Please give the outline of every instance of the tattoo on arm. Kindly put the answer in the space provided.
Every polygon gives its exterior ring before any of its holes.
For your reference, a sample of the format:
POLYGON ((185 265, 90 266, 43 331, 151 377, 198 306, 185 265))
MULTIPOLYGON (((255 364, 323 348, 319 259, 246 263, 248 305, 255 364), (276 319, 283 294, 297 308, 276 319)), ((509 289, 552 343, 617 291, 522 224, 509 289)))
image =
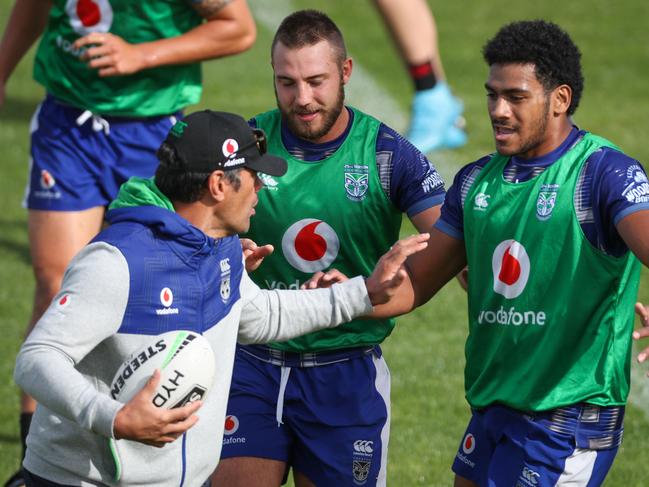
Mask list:
POLYGON ((210 18, 216 13, 232 1, 233 0, 187 0, 190 5, 194 8, 199 15, 204 18, 210 18))

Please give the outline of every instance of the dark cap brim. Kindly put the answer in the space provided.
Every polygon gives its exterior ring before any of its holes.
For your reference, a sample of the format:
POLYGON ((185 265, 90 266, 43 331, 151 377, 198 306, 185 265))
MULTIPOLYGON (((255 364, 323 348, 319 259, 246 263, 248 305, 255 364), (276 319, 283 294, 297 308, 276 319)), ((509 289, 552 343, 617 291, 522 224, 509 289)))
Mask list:
POLYGON ((281 176, 285 174, 287 170, 287 163, 285 159, 267 153, 253 160, 248 160, 245 166, 253 170, 273 176, 281 176))

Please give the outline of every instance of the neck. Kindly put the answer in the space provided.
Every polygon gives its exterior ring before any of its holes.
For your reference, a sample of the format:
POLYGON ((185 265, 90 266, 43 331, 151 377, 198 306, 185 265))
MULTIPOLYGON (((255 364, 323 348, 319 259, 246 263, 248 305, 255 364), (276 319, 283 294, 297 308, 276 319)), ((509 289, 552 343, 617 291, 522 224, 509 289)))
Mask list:
POLYGON ((210 237, 216 239, 228 236, 227 232, 221 228, 218 228, 215 224, 215 219, 213 215, 213 209, 208 206, 200 200, 192 203, 186 203, 175 201, 173 203, 176 213, 188 221, 192 225, 197 228, 210 237))
POLYGON ((566 139, 569 135, 573 126, 569 117, 564 115, 560 119, 549 122, 554 124, 554 126, 549 126, 546 131, 547 137, 544 141, 533 149, 525 153, 517 154, 516 157, 520 159, 535 159, 547 155, 559 147, 566 139))

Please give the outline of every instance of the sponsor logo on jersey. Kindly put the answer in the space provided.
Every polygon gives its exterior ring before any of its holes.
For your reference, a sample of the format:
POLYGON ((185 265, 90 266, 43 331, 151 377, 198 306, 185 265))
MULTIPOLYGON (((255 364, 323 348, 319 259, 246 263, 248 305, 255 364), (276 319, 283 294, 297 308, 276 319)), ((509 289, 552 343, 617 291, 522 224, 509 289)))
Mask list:
POLYGON ((246 444, 246 437, 236 436, 232 436, 238 431, 240 423, 238 418, 234 415, 227 415, 225 421, 224 430, 223 445, 238 444, 246 444))
POLYGON ((113 11, 111 6, 109 0, 67 0, 65 10, 69 18, 71 26, 75 32, 82 36, 94 32, 108 32, 112 24, 113 16, 113 11))
POLYGON ((530 486, 534 486, 538 485, 539 481, 541 475, 537 472, 533 470, 528 467, 524 467, 520 475, 520 479, 523 483, 522 485, 530 486))
POLYGON ((234 415, 227 415, 225 419, 224 432, 225 435, 229 436, 233 434, 238 430, 239 426, 239 419, 234 415))
POLYGON ((179 314, 179 308, 172 308, 171 306, 173 303, 173 293, 171 289, 165 286, 160 292, 159 298, 163 308, 155 310, 157 315, 162 315, 179 314))
POLYGON ((221 298, 224 303, 228 301, 230 297, 231 293, 230 278, 231 271, 231 267, 229 263, 229 258, 225 258, 220 261, 221 278, 220 289, 220 294, 221 298))
MULTIPOLYGON (((39 184, 40 190, 34 188, 33 195, 35 198, 46 199, 60 199, 62 195, 60 191, 56 190, 56 180, 49 171, 43 169, 40 173, 39 184)), ((34 164, 31 161, 30 164, 34 164)))
POLYGON ((489 204, 489 199, 492 196, 482 192, 478 192, 480 193, 477 193, 474 199, 474 210, 483 211, 485 211, 489 204))
POLYGON ((536 215, 539 220, 543 221, 548 220, 551 216, 555 205, 559 187, 559 184, 545 184, 542 185, 537 198, 536 209, 536 215))
POLYGON ((290 226, 282 238, 282 251, 288 263, 301 272, 311 273, 325 269, 333 263, 337 257, 340 245, 339 239, 332 227, 322 220, 307 218, 299 221, 290 226))
POLYGON ((353 449, 352 470, 354 483, 357 485, 362 485, 367 482, 372 458, 374 452, 373 441, 369 440, 356 440, 353 444, 353 449))
POLYGON ((70 302, 71 302, 71 298, 69 294, 64 294, 57 302, 57 306, 61 309, 66 307, 69 306, 70 302))
POLYGON ((373 453, 373 441, 365 440, 358 440, 354 442, 353 447, 355 452, 371 454, 373 453))
POLYGON ((475 468, 475 462, 471 460, 465 455, 462 453, 458 451, 459 452, 455 455, 457 459, 471 468, 475 468))
POLYGON ((630 203, 644 203, 649 202, 649 182, 646 175, 640 166, 636 164, 634 164, 627 169, 627 185, 622 193, 622 194, 630 203))
POLYGON ((54 187, 56 183, 56 181, 49 171, 45 170, 41 171, 40 181, 40 185, 44 190, 48 190, 54 187))
POLYGON ((542 311, 534 311, 528 310, 522 311, 518 311, 513 307, 506 309, 502 306, 496 310, 480 310, 478 317, 478 324, 489 324, 512 325, 516 326, 525 325, 533 325, 544 326, 546 321, 546 314, 542 311))
POLYGON ((428 162, 429 166, 429 171, 426 177, 422 182, 421 186, 424 193, 429 193, 440 187, 444 186, 444 181, 443 179, 430 162, 428 162))
POLYGON ((299 290, 301 285, 300 281, 296 279, 293 283, 288 283, 281 281, 271 280, 273 281, 265 280, 265 286, 267 289, 276 290, 274 289, 285 290, 287 289, 292 290, 299 290))
POLYGON ((473 452, 475 448, 475 437, 470 433, 468 433, 465 437, 462 444, 462 449, 465 454, 469 454, 473 452))
POLYGON ((362 201, 366 196, 369 186, 369 168, 365 165, 356 164, 352 165, 344 165, 344 185, 348 199, 355 201, 362 201))
POLYGON ((495 249, 492 256, 493 286, 495 292, 502 295, 509 300, 518 297, 524 290, 528 280, 530 272, 530 262, 529 257, 523 245, 512 239, 501 242, 495 249))
POLYGON ((274 191, 278 190, 278 181, 271 176, 267 174, 258 172, 257 174, 259 179, 260 179, 266 189, 274 191))
MULTIPOLYGON (((494 291, 508 299, 513 299, 519 296, 524 290, 528 281, 530 272, 530 262, 529 257, 523 245, 515 240, 505 240, 498 245, 494 251, 492 259, 493 281, 494 291)), ((546 322, 546 315, 544 311, 518 310, 513 306, 507 308, 502 305, 496 310, 480 310, 477 319, 478 324, 493 324, 518 326, 523 325, 533 325, 544 326, 546 322)))

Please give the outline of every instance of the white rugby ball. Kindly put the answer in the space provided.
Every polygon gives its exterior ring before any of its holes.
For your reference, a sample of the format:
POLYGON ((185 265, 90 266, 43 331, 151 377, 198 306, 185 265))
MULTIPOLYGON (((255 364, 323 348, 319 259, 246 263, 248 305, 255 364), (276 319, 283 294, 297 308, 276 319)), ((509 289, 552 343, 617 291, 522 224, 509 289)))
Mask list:
POLYGON ((208 341, 201 335, 191 331, 179 330, 165 333, 152 338, 150 343, 133 353, 120 367, 111 382, 110 396, 123 403, 127 403, 135 394, 141 390, 157 368, 161 370, 161 379, 152 401, 155 406, 170 409, 180 407, 192 402, 205 398, 213 384, 215 372, 215 362, 212 349, 208 341))

